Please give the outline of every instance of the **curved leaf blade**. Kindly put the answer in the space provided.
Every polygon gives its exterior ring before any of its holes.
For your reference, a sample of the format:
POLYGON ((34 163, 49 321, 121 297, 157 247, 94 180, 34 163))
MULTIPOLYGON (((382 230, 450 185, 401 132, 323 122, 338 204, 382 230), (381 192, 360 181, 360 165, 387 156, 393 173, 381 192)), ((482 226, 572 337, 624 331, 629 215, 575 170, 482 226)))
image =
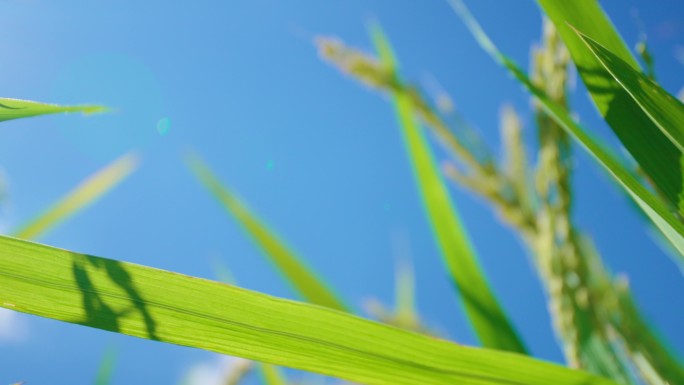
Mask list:
POLYGON ((102 112, 106 111, 106 107, 95 105, 89 105, 67 106, 57 105, 10 98, 0 98, 0 122, 16 119, 49 114, 66 113, 72 113, 79 112, 87 114, 102 112))
POLYGON ((466 347, 381 324, 328 308, 286 300, 215 282, 134 264, 76 253, 0 235, 0 306, 22 312, 157 341, 193 347, 323 374, 371 385, 541 385, 616 385, 612 381, 550 363, 511 353, 466 347))
POLYGON ((310 302, 316 304, 343 311, 349 311, 347 307, 343 302, 296 254, 279 239, 277 235, 253 214, 246 207, 230 190, 223 186, 207 165, 196 156, 189 156, 188 163, 194 173, 200 181, 216 198, 228 212, 234 217, 266 255, 299 293, 310 302))
MULTIPOLYGON (((525 347, 489 285, 466 231, 459 218, 457 209, 450 197, 428 144, 414 116, 411 99, 405 92, 396 92, 394 96, 394 104, 404 141, 422 198, 422 202, 443 259, 447 267, 449 275, 459 294, 471 324, 484 347, 527 354, 525 347)), ((389 43, 376 25, 372 30, 373 37, 382 62, 396 72, 396 60, 389 43)))

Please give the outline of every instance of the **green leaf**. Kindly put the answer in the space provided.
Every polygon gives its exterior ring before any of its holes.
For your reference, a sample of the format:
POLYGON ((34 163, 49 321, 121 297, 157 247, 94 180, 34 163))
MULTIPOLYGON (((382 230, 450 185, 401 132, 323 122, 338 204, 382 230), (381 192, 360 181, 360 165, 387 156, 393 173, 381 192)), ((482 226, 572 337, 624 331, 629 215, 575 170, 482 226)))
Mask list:
POLYGON ((582 1, 537 0, 539 4, 558 29, 598 110, 626 148, 673 207, 679 208, 680 213, 684 214, 684 203, 680 204, 683 190, 682 151, 672 143, 654 122, 640 107, 633 97, 615 80, 571 26, 583 32, 622 60, 624 64, 636 71, 640 70, 636 60, 596 0, 582 1))
POLYGON ((91 176, 84 181, 44 213, 35 218, 10 233, 17 238, 34 239, 43 234, 56 225, 88 206, 120 183, 136 169, 139 162, 138 157, 133 154, 126 154, 91 176))
POLYGON ((287 381, 284 375, 281 370, 277 367, 272 365, 266 364, 259 365, 260 369, 261 376, 265 385, 287 385, 287 381))
POLYGON ((462 346, 446 341, 395 328, 324 307, 282 299, 228 285, 134 264, 77 253, 0 235, 0 306, 22 312, 152 340, 197 348, 346 379, 350 381, 374 385, 615 385, 612 381, 517 354, 462 346))
POLYGON ((406 261, 398 265, 395 273, 396 279, 395 287, 396 315, 397 324, 402 325, 410 325, 414 328, 409 330, 417 330, 419 327, 419 317, 416 310, 415 299, 415 275, 412 267, 406 261))
POLYGON ((0 98, 0 122, 14 119, 30 117, 48 114, 81 112, 87 114, 102 112, 106 111, 106 108, 102 106, 92 105, 66 106, 56 105, 23 100, 7 98, 0 98))
POLYGON ((252 214, 247 208, 230 190, 223 186, 208 167, 196 156, 189 156, 188 161, 189 165, 202 184, 214 195, 228 212, 233 216, 252 238, 270 260, 305 299, 312 303, 344 311, 348 311, 347 307, 333 292, 311 269, 306 266, 304 262, 279 239, 277 235, 252 214))
POLYGON ((631 96, 641 108, 680 151, 684 151, 684 104, 659 86, 658 84, 645 75, 635 69, 623 60, 595 41, 579 31, 576 31, 596 57, 615 79, 631 96))
POLYGON ((99 367, 95 381, 95 385, 107 385, 112 383, 112 379, 113 373, 117 358, 117 350, 110 346, 106 350, 99 367))
MULTIPOLYGON (((488 283, 465 229, 462 225, 455 206, 451 200, 446 186, 435 163, 428 144, 414 116, 410 96, 404 92, 396 92, 394 96, 394 103, 397 115, 425 209, 442 256, 452 281, 457 288, 469 319, 480 340, 485 347, 522 353, 526 355, 526 350, 515 329, 498 302, 488 283)), ((375 26, 371 32, 382 62, 396 72, 396 62, 390 46, 379 27, 375 26)))
POLYGON ((514 62, 500 52, 465 8, 460 0, 450 0, 452 4, 478 42, 496 61, 509 70, 514 77, 537 99, 548 114, 589 152, 601 166, 613 176, 677 250, 680 264, 684 262, 684 226, 665 204, 639 182, 623 164, 588 134, 585 129, 575 122, 566 109, 554 102, 540 89, 536 87, 522 69, 514 62))

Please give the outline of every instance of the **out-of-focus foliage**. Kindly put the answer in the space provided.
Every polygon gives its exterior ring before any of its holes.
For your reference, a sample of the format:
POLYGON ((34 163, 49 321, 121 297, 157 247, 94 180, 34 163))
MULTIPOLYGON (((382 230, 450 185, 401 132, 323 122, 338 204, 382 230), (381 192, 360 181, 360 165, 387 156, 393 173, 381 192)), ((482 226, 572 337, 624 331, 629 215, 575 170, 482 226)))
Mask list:
POLYGON ((385 72, 392 74, 393 82, 400 85, 393 95, 393 102, 414 173, 431 226, 452 282, 457 288, 467 314, 483 346, 491 348, 526 354, 526 349, 490 287, 469 239, 443 181, 422 131, 414 118, 412 96, 404 91, 398 71, 398 65, 389 43, 378 26, 374 26, 371 33, 385 72))
POLYGON ((321 279, 307 267, 301 259, 282 242, 279 238, 254 216, 238 198, 220 183, 208 167, 196 156, 190 156, 188 162, 191 168, 197 177, 220 202, 229 213, 233 215, 264 252, 267 257, 272 261, 288 280, 306 300, 312 303, 343 311, 348 311, 343 303, 321 279))
POLYGON ((11 232, 14 237, 29 239, 35 239, 66 219, 87 207, 119 184, 137 168, 139 160, 137 155, 131 153, 123 156, 89 177, 68 193, 60 200, 44 212, 11 232))
MULTIPOLYGON (((647 68, 643 71, 597 2, 537 0, 546 15, 541 42, 534 47, 529 74, 500 52, 460 0, 449 1, 483 48, 535 97, 531 110, 539 144, 530 150, 526 144, 520 113, 507 105, 501 111, 502 152, 499 160, 459 116, 458 125, 445 119, 445 114, 457 115, 453 103, 440 92, 434 106, 420 87, 402 80, 390 43, 377 26, 371 32, 379 57, 348 46, 337 38, 316 39, 322 57, 353 78, 391 97, 429 222, 451 279, 457 288, 470 321, 484 347, 510 352, 465 347, 434 337, 415 308, 413 272, 403 266, 397 272, 396 309, 390 312, 374 301, 368 310, 384 324, 358 318, 315 273, 267 227, 195 156, 189 163, 198 178, 221 202, 309 304, 285 300, 231 286, 143 266, 71 252, 0 235, 0 307, 157 341, 195 347, 265 362, 258 367, 265 385, 286 385, 289 381, 276 364, 374 385, 430 384, 523 385, 684 384, 684 367, 641 314, 624 278, 610 274, 590 236, 573 222, 573 139, 579 142, 620 183, 683 257, 684 237, 681 158, 684 147, 684 105, 656 84, 652 58, 644 37, 636 48, 647 68), (531 358, 489 284, 445 183, 444 178, 467 188, 487 202, 524 241, 546 291, 553 323, 570 369, 531 358), (597 108, 636 162, 647 180, 643 182, 585 128, 576 123, 568 99, 569 66, 575 64, 597 108), (425 133, 430 133, 448 154, 439 166, 425 133)), ((105 193, 131 173, 138 161, 128 154, 91 177, 51 209, 15 232, 17 237, 34 238, 105 193)), ((67 107, 4 98, 0 100, 0 121, 60 112, 100 112, 101 106, 67 107)), ((256 365, 245 359, 225 374, 224 384, 238 385, 256 365)), ((105 357, 95 382, 103 385, 110 381, 115 356, 110 352, 105 357)))
MULTIPOLYGON (((605 268, 589 237, 576 227, 571 218, 572 204, 572 168, 570 139, 567 133, 570 109, 566 96, 570 56, 552 23, 546 22, 542 44, 534 50, 530 79, 507 58, 501 55, 460 1, 451 2, 483 47, 506 66, 538 96, 535 106, 536 122, 539 140, 535 166, 531 165, 531 157, 521 138, 521 123, 514 110, 506 107, 502 113, 503 160, 500 166, 478 163, 464 146, 451 145, 445 140, 439 141, 458 164, 448 162, 444 170, 448 177, 484 197, 520 235, 533 253, 540 275, 546 286, 556 330, 562 342, 570 365, 588 370, 625 384, 636 383, 632 368, 637 368, 641 379, 650 383, 669 381, 675 383, 681 379, 681 366, 666 346, 646 324, 630 296, 624 280, 612 278, 605 268), (564 114, 565 122, 554 111, 564 114)), ((338 39, 318 39, 320 51, 323 57, 351 76, 376 89, 396 95, 409 93, 417 115, 440 140, 444 133, 452 131, 439 116, 438 110, 424 101, 415 87, 403 87, 397 79, 393 79, 373 56, 345 46, 338 39)), ((648 193, 649 203, 658 201, 648 193)))

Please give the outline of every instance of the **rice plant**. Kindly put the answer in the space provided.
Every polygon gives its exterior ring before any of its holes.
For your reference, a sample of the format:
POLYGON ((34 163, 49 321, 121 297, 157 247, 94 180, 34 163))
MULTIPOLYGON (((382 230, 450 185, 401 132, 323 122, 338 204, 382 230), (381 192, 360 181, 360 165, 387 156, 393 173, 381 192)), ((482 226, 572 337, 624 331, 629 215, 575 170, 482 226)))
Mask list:
MULTIPOLYGON (((681 160, 684 147, 684 104, 656 83, 652 57, 643 40, 638 51, 646 66, 642 67, 596 1, 537 1, 545 15, 540 39, 533 48, 528 72, 499 50, 461 0, 448 2, 480 46, 532 96, 533 127, 524 129, 520 111, 505 104, 500 111, 501 152, 491 150, 444 94, 432 101, 427 90, 402 73, 399 57, 379 23, 368 26, 374 52, 352 47, 339 37, 318 37, 313 40, 321 58, 348 77, 390 100, 418 193, 445 271, 481 346, 466 346, 441 335, 415 308, 413 275, 407 264, 398 267, 395 310, 375 300, 367 306, 373 321, 354 313, 354 309, 303 256, 243 200, 194 152, 184 158, 197 180, 256 245, 303 301, 283 299, 240 287, 150 267, 62 249, 31 241, 88 205, 128 177, 139 165, 138 155, 126 155, 90 177, 41 215, 0 238, 0 306, 6 309, 149 340, 197 348, 244 359, 224 373, 223 383, 240 385, 251 372, 258 371, 264 384, 279 385, 294 383, 282 366, 369 385, 455 384, 491 385, 684 384, 684 365, 657 328, 642 314, 625 277, 612 272, 605 264, 591 234, 573 218, 576 190, 573 174, 574 152, 586 151, 646 217, 644 227, 672 247, 673 263, 681 267, 684 256, 684 233, 681 160), (524 244, 542 285, 557 338, 565 356, 565 366, 534 357, 491 284, 450 190, 450 185, 463 186, 487 205, 524 244), (629 156, 627 160, 577 121, 570 97, 569 77, 574 65, 589 92, 590 98, 629 156), (530 146, 522 136, 531 129, 537 134, 536 146, 530 146)), ((61 112, 108 112, 103 106, 66 107, 0 98, 0 121, 61 112)), ((111 348, 104 356, 95 383, 107 384, 116 368, 116 356, 111 348)), ((675 319, 681 310, 674 304, 672 311, 675 319)))

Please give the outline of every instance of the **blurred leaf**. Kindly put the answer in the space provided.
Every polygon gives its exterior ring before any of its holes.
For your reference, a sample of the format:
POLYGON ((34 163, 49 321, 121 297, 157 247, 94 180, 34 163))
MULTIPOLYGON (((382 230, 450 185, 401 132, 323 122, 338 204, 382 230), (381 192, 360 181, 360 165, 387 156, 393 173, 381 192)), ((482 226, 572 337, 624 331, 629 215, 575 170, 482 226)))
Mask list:
POLYGON ((395 305, 393 309, 385 306, 382 302, 374 298, 368 299, 364 306, 367 313, 375 319, 387 324, 404 329, 419 332, 425 334, 436 336, 435 331, 430 329, 423 325, 417 312, 415 306, 415 291, 414 274, 411 266, 406 262, 397 264, 395 275, 395 305))
POLYGON ((239 359, 234 359, 230 366, 229 370, 225 378, 224 377, 223 385, 237 385, 241 384, 247 375, 251 372, 254 367, 254 362, 249 360, 239 359))
POLYGON ((589 36, 623 61, 625 65, 636 71, 640 71, 639 65, 601 7, 598 1, 572 1, 538 0, 539 4, 558 29, 598 110, 626 148, 632 155, 662 194, 666 197, 673 207, 679 208, 684 215, 684 203, 680 206, 683 183, 681 150, 671 143, 658 127, 640 107, 630 94, 614 79, 571 26, 589 36))
POLYGON ((14 119, 30 117, 48 114, 81 112, 87 114, 102 112, 106 111, 106 107, 94 105, 63 106, 9 98, 0 98, 0 122, 14 119))
POLYGON ((117 350, 110 346, 106 350, 99 367, 95 382, 95 385, 107 385, 112 383, 112 377, 117 358, 117 350))
POLYGON ((592 138, 580 125, 575 122, 566 109, 554 102, 540 89, 534 85, 524 71, 515 63, 500 52, 485 33, 460 0, 450 0, 452 5, 480 45, 498 62, 510 71, 513 76, 538 100, 543 108, 554 120, 583 146, 622 186, 665 236, 679 252, 677 263, 681 264, 684 260, 684 226, 669 209, 666 205, 636 179, 629 170, 597 141, 592 138))
MULTIPOLYGON (((394 103, 406 146, 422 198, 431 226, 452 281, 457 288, 471 323, 483 345, 490 348, 505 350, 526 354, 526 350, 517 333, 493 293, 479 264, 478 258, 471 245, 465 229, 462 225, 455 206, 450 199, 446 186, 434 161, 428 144, 413 114, 410 96, 404 92, 396 92, 394 96, 394 103)), ((396 62, 389 43, 378 26, 373 26, 372 35, 383 64, 396 72, 396 62)))
POLYGON ((664 90, 655 82, 640 72, 636 70, 624 61, 589 37, 585 35, 580 31, 576 31, 581 38, 604 66, 623 88, 627 91, 643 110, 680 151, 684 151, 684 104, 664 90))
POLYGON ((187 159, 190 167, 201 182, 219 201, 223 206, 239 223, 247 232, 270 260, 280 271, 300 294, 308 301, 315 304, 343 311, 349 311, 344 304, 321 279, 306 266, 303 261, 282 242, 274 232, 270 230, 239 201, 233 193, 222 185, 205 163, 196 156, 192 156, 187 159))
POLYGON ((259 365, 261 376, 265 385, 288 385, 284 375, 281 370, 277 367, 272 365, 266 364, 259 365))
POLYGON ((405 262, 398 265, 396 273, 395 294, 397 323, 401 325, 406 325, 408 330, 417 330, 421 327, 415 305, 415 290, 414 273, 412 267, 405 262))
POLYGON ((17 311, 157 341, 193 347, 318 373, 371 385, 549 385, 616 385, 612 381, 589 374, 516 354, 461 346, 450 342, 395 328, 324 307, 282 299, 220 283, 134 264, 81 254, 0 235, 0 306, 17 311))
POLYGON ((215 276, 217 281, 227 284, 233 285, 237 285, 237 282, 232 272, 228 267, 223 261, 219 259, 215 259, 212 264, 215 276))
POLYGON ((33 239, 43 234, 64 220, 80 211, 116 186, 135 170, 139 161, 136 155, 129 153, 116 160, 84 181, 44 213, 11 232, 12 236, 28 239, 33 239))

